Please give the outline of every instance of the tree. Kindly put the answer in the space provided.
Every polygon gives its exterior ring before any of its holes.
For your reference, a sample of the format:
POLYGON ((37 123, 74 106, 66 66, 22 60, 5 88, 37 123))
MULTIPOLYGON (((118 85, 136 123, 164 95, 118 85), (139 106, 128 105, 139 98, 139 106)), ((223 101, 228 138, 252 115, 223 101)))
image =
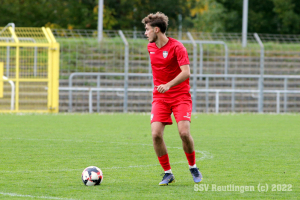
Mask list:
MULTIPOLYGON (((18 26, 40 27, 46 25, 54 27, 89 29, 97 29, 98 9, 98 0, 37 0, 33 3, 27 0, 1 0, 0 13, 0 24, 4 25, 13 21, 18 26)), ((189 16, 189 9, 185 0, 165 0, 161 1, 141 0, 105 0, 103 25, 104 29, 133 29, 133 27, 137 27, 137 29, 144 30, 141 20, 150 13, 160 11, 168 15, 170 22, 170 29, 177 29, 178 14, 182 14, 183 18, 189 16)))
POLYGON ((214 0, 196 0, 195 4, 191 7, 191 17, 187 18, 192 21, 192 27, 195 31, 212 32, 224 32, 224 19, 223 21, 224 16, 223 11, 224 13, 224 8, 222 4, 219 3, 214 0))
POLYGON ((135 27, 140 30, 144 30, 144 26, 141 22, 144 17, 151 13, 155 13, 158 11, 162 12, 169 17, 169 29, 177 29, 178 25, 178 15, 181 14, 184 18, 190 15, 190 11, 187 4, 186 0, 164 0, 160 1, 144 0, 133 0, 129 1, 123 0, 105 0, 104 2, 107 7, 115 9, 113 16, 118 22, 112 27, 115 29, 132 29, 135 27))
POLYGON ((273 0, 274 6, 273 10, 276 14, 277 22, 277 31, 280 33, 286 33, 295 34, 300 33, 300 1, 298 0, 273 0))
MULTIPOLYGON (((182 18, 183 30, 188 30, 212 32, 242 32, 243 0, 138 0, 104 0, 104 8, 103 29, 128 29, 133 30, 134 26, 137 30, 145 30, 141 20, 150 13, 154 13, 158 11, 165 13, 169 18, 169 30, 178 30, 178 15, 181 14, 182 18)), ((49 26, 53 28, 86 29, 97 29, 98 17, 98 0, 35 0, 34 2, 27 0, 0 0, 0 27, 12 22, 21 27, 34 27, 49 26)), ((300 0, 249 0, 248 23, 248 32, 271 33, 281 33, 300 34, 300 0)))
MULTIPOLYGON (((248 23, 248 32, 271 33, 300 33, 300 27, 299 29, 300 19, 300 4, 299 0, 263 0, 265 1, 257 0, 249 0, 248 23)), ((241 32, 242 27, 243 5, 243 1, 241 0, 237 1, 233 0, 215 0, 219 3, 223 5, 224 9, 224 30, 227 32, 241 32)))

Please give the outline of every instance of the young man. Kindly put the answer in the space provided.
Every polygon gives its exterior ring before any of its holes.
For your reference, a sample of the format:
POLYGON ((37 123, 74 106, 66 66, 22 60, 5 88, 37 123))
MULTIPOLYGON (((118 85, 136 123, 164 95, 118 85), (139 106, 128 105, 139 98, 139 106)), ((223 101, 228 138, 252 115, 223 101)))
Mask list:
POLYGON ((202 181, 202 176, 196 165, 194 145, 193 139, 190 133, 190 126, 192 106, 191 96, 189 92, 190 88, 189 81, 190 72, 188 55, 185 47, 178 41, 165 35, 168 24, 168 17, 162 13, 158 12, 155 14, 150 14, 141 21, 145 26, 145 34, 149 40, 148 49, 151 61, 154 85, 151 118, 151 124, 153 143, 156 154, 161 165, 165 172, 165 174, 159 185, 167 185, 176 181, 171 169, 166 146, 163 137, 165 125, 172 125, 171 113, 174 114, 178 127, 179 134, 181 138, 184 151, 188 161, 191 174, 195 183, 198 183, 202 181))

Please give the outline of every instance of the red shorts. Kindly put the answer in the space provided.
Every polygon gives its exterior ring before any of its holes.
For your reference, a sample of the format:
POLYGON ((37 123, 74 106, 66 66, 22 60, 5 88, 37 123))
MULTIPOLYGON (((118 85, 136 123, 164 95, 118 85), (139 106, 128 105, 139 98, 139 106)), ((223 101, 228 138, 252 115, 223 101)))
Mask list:
POLYGON ((171 125, 173 123, 171 117, 172 111, 174 116, 177 123, 180 121, 191 121, 192 103, 192 101, 190 97, 186 97, 184 98, 178 98, 170 100, 162 99, 159 98, 155 99, 154 97, 152 104, 151 119, 151 123, 154 122, 161 122, 167 125, 171 125))

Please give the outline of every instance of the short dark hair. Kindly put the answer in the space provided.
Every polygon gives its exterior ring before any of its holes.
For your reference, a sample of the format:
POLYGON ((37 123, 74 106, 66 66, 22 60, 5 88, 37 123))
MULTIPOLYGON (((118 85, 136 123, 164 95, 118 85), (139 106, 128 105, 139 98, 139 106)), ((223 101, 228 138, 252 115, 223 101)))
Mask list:
POLYGON ((169 21, 167 16, 164 13, 158 12, 154 14, 152 13, 150 14, 142 20, 142 22, 144 25, 148 24, 153 27, 159 27, 161 32, 164 33, 165 33, 168 25, 168 21, 169 21))

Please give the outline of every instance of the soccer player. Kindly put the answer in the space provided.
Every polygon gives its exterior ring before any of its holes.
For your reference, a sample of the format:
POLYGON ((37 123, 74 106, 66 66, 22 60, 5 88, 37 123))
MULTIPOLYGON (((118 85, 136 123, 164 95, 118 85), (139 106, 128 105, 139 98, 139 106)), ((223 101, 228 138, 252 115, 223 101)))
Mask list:
POLYGON ((171 125, 172 121, 171 114, 173 113, 177 123, 179 134, 181 138, 184 151, 188 160, 189 168, 195 183, 198 183, 202 181, 202 176, 196 165, 194 145, 193 139, 190 133, 190 128, 192 105, 192 100, 191 100, 189 80, 190 75, 189 60, 187 51, 183 44, 176 40, 165 35, 168 24, 168 17, 160 12, 154 14, 150 14, 142 20, 146 30, 145 33, 149 41, 148 50, 150 56, 154 83, 153 98, 151 116, 151 125, 153 144, 156 154, 161 165, 165 172, 162 181, 158 184, 162 186, 175 182, 175 178, 172 172, 169 160, 167 149, 163 137, 165 125, 171 125))

